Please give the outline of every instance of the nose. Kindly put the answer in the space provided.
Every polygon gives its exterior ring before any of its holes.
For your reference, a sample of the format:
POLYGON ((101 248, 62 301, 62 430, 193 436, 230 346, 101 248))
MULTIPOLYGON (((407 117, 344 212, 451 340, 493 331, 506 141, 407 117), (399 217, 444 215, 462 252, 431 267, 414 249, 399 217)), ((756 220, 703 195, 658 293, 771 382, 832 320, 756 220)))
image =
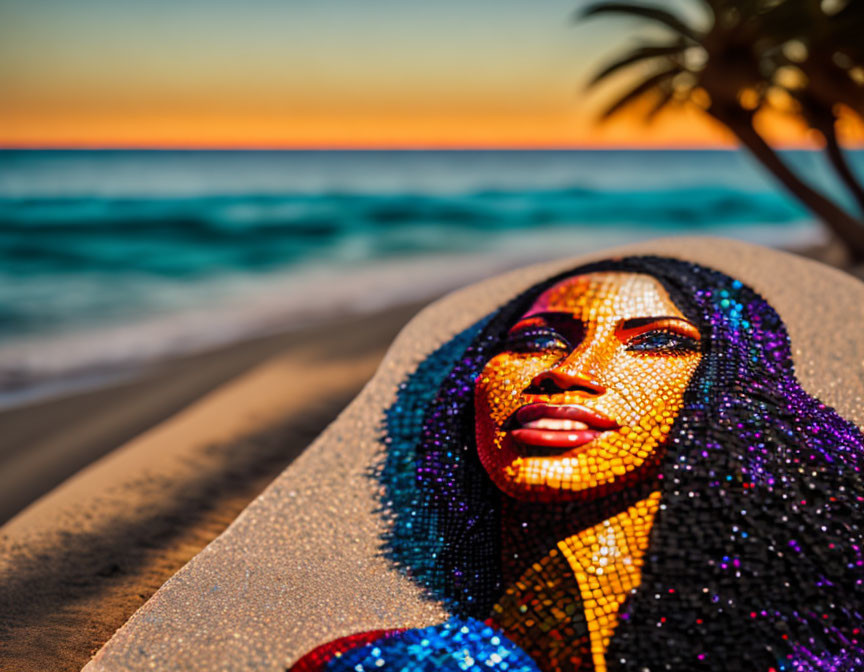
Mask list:
POLYGON ((536 394, 557 394, 572 391, 578 391, 589 397, 598 397, 606 392, 606 388, 599 383, 580 373, 572 373, 559 367, 555 367, 542 372, 533 378, 526 392, 536 394))

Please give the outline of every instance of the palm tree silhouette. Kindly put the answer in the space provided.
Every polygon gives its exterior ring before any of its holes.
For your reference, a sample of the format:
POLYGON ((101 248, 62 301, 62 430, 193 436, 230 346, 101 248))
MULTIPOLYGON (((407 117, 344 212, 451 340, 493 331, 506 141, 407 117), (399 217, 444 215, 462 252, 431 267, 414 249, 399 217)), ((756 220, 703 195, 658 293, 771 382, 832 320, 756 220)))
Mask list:
MULTIPOLYGON (((805 81, 832 67, 834 76, 852 83, 850 72, 859 61, 864 24, 861 2, 852 2, 830 17, 816 0, 702 0, 706 13, 705 28, 687 20, 664 8, 639 4, 605 1, 591 5, 578 14, 582 19, 600 16, 625 16, 638 18, 664 26, 671 35, 664 41, 643 44, 619 56, 596 74, 588 86, 595 86, 621 70, 639 67, 646 71, 640 80, 605 109, 600 118, 605 119, 637 101, 654 98, 646 117, 651 118, 673 104, 694 103, 733 132, 739 140, 774 177, 832 230, 846 245, 854 261, 864 261, 864 225, 834 201, 801 179, 753 126, 756 113, 765 106, 770 91, 780 85, 775 81, 782 68, 790 68, 789 45, 800 45, 799 52, 809 49, 820 58, 795 63, 805 81), (806 13, 815 9, 824 17, 824 25, 808 18, 806 13), (840 43, 845 60, 834 57, 840 43), (857 22, 858 33, 847 24, 857 22), (801 67, 805 62, 814 74, 801 67)), ((840 102, 859 112, 864 98, 845 91, 840 99, 836 90, 842 85, 825 85, 825 91, 814 92, 812 87, 786 87, 804 117, 825 136, 829 160, 857 200, 860 187, 837 141, 835 104, 840 102)), ((864 192, 860 192, 861 206, 864 212, 864 192)))
POLYGON ((825 3, 815 0, 799 0, 777 4, 766 13, 772 32, 772 46, 765 61, 773 67, 774 83, 787 91, 798 106, 798 111, 808 124, 824 137, 829 160, 840 178, 857 202, 860 213, 864 217, 864 189, 848 162, 837 135, 838 105, 843 105, 864 118, 864 71, 859 67, 864 61, 864 46, 860 37, 864 31, 864 5, 860 2, 851 2, 831 13, 825 11, 825 3), (798 82, 790 87, 777 79, 798 82), (794 45, 797 49, 783 49, 788 45, 794 45), (780 72, 788 76, 778 79, 780 72))

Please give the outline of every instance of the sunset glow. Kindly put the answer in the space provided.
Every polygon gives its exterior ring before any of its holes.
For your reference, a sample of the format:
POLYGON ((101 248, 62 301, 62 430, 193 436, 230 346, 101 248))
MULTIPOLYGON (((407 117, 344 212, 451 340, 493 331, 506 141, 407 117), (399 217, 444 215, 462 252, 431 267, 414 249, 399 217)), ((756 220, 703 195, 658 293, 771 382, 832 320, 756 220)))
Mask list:
MULTIPOLYGON (((574 23, 569 19, 578 1, 553 0, 540 8, 511 0, 472 2, 469 9, 454 1, 408 7, 393 0, 373 0, 360 7, 345 0, 325 0, 315 3, 256 0, 239 8, 224 2, 134 3, 84 0, 73 7, 57 0, 0 0, 0 88, 0 147, 309 148, 527 148, 726 147, 735 145, 728 133, 696 109, 674 109, 649 126, 643 123, 637 110, 628 110, 613 122, 599 127, 594 121, 610 90, 584 93, 584 82, 603 60, 633 41, 634 24, 627 22, 574 23)), ((785 145, 806 145, 810 140, 797 124, 772 118, 769 136, 785 145)))
POLYGON ((725 130, 694 112, 677 114, 650 126, 644 126, 638 118, 601 126, 576 115, 522 116, 405 117, 393 116, 383 111, 377 118, 348 116, 327 118, 234 117, 220 116, 205 118, 188 115, 126 117, 96 116, 73 118, 32 117, 15 123, 5 122, 1 143, 8 147, 60 147, 265 148, 346 148, 547 148, 570 147, 600 148, 653 147, 721 147, 735 145, 725 130))

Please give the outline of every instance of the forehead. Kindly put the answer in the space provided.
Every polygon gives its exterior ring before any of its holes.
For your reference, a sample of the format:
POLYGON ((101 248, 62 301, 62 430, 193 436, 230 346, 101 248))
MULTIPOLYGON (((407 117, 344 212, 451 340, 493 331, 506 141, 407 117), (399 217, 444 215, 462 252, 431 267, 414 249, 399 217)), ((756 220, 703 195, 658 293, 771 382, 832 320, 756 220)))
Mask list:
POLYGON ((628 319, 638 317, 663 316, 683 316, 660 282, 649 275, 620 272, 601 272, 569 277, 543 292, 535 301, 524 316, 547 312, 568 312, 581 319, 628 319))

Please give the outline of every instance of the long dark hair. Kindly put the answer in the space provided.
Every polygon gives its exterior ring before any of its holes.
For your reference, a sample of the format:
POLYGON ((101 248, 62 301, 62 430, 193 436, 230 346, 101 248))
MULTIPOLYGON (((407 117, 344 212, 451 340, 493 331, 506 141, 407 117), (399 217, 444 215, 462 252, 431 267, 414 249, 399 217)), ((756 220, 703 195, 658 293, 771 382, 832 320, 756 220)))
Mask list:
POLYGON ((704 353, 666 443, 666 455, 658 477, 663 501, 652 528, 640 585, 620 609, 618 626, 606 655, 609 670, 851 670, 863 665, 861 599, 864 577, 861 468, 864 440, 858 428, 803 391, 794 374, 788 336, 779 315, 754 291, 722 273, 684 261, 659 257, 630 257, 586 265, 536 284, 429 355, 403 383, 384 421, 385 458, 375 473, 383 486, 382 511, 391 524, 383 542, 383 552, 454 614, 485 619, 504 588, 501 578, 500 513, 502 498, 478 460, 474 436, 473 391, 476 376, 500 345, 504 333, 544 290, 570 276, 605 271, 648 274, 661 282, 676 305, 701 330, 704 353))

